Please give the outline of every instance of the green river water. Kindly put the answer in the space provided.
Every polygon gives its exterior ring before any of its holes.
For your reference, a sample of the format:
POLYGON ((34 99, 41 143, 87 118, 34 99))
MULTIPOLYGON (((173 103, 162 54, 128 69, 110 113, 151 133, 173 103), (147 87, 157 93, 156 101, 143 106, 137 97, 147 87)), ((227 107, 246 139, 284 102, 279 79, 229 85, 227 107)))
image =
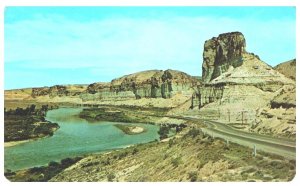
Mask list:
POLYGON ((124 133, 113 124, 134 125, 133 124, 115 122, 90 122, 84 119, 79 118, 78 115, 81 112, 82 108, 60 108, 55 110, 51 110, 47 112, 46 120, 60 124, 60 129, 56 131, 54 135, 51 137, 44 138, 10 147, 5 147, 4 151, 5 157, 5 169, 16 170, 32 167, 46 165, 51 161, 59 161, 65 158, 112 150, 113 149, 123 148, 129 145, 149 142, 159 138, 157 132, 160 128, 158 126, 146 124, 134 124, 135 125, 140 126, 146 129, 146 132, 134 135, 128 135, 124 133))

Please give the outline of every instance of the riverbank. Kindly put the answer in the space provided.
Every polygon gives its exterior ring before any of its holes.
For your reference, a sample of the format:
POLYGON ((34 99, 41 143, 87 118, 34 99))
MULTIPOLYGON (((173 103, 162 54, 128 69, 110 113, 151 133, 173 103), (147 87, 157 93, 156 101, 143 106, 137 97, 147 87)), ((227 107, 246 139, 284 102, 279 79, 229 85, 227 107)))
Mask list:
POLYGON ((28 140, 16 141, 4 142, 4 147, 10 147, 14 146, 28 142, 33 141, 33 139, 28 140))
MULTIPOLYGON (((38 140, 49 137, 53 136, 51 135, 46 135, 44 136, 43 136, 35 138, 25 140, 15 141, 4 142, 4 147, 11 147, 22 144, 29 142, 35 141, 38 140)), ((59 127, 57 128, 53 128, 52 130, 53 134, 57 129, 58 131, 59 127)))
POLYGON ((138 126, 131 125, 121 124, 118 124, 114 125, 114 126, 121 130, 126 134, 131 135, 139 134, 144 132, 146 131, 145 128, 138 126))
POLYGON ((36 109, 36 105, 32 104, 24 108, 17 107, 16 109, 12 109, 6 110, 5 108, 4 115, 4 142, 13 142, 6 145, 9 146, 16 144, 23 143, 22 141, 33 139, 40 138, 47 136, 52 136, 56 130, 60 128, 58 124, 46 120, 45 117, 48 110, 55 109, 46 105, 42 105, 41 108, 36 109))
POLYGON ((5 143, 7 143, 6 147, 15 145, 27 142, 28 140, 32 140, 39 139, 44 137, 53 136, 54 132, 58 130, 60 127, 57 123, 53 123, 48 121, 46 121, 44 117, 29 116, 15 115, 7 115, 9 116, 5 116, 4 123, 4 139, 5 143))

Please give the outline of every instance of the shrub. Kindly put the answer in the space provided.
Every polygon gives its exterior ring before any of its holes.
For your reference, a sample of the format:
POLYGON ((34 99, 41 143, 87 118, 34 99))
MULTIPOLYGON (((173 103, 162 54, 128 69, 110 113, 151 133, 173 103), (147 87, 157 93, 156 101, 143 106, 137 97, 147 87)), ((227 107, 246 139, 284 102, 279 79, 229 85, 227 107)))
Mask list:
POLYGON ((32 173, 34 173, 41 172, 46 168, 42 167, 34 167, 28 170, 32 173))
POLYGON ((132 152, 132 155, 136 155, 134 154, 138 153, 138 149, 136 148, 134 148, 132 152))
POLYGON ((170 139, 168 143, 169 147, 170 147, 174 146, 172 145, 175 144, 174 140, 172 139, 170 139))
POLYGON ((193 182, 197 181, 198 175, 197 171, 193 171, 188 173, 189 174, 189 178, 191 182, 193 182))
POLYGON ((178 167, 181 162, 181 157, 179 157, 172 159, 172 161, 171 162, 174 167, 178 167))
POLYGON ((203 133, 202 132, 200 129, 199 129, 194 128, 190 129, 186 135, 184 137, 192 136, 190 137, 194 138, 199 135, 203 133))
POLYGON ((109 173, 107 176, 108 181, 111 181, 109 182, 114 181, 112 180, 116 177, 114 173, 109 173))
POLYGON ((124 151, 126 152, 121 152, 119 155, 119 159, 121 159, 127 156, 128 155, 128 151, 124 151))
POLYGON ((4 174, 6 176, 12 176, 16 174, 17 173, 13 172, 9 169, 7 169, 4 174))
POLYGON ((58 162, 52 161, 48 163, 48 166, 52 167, 56 167, 60 165, 58 162))
POLYGON ((161 126, 158 132, 158 133, 160 136, 160 140, 167 138, 169 133, 170 128, 167 126, 161 126))

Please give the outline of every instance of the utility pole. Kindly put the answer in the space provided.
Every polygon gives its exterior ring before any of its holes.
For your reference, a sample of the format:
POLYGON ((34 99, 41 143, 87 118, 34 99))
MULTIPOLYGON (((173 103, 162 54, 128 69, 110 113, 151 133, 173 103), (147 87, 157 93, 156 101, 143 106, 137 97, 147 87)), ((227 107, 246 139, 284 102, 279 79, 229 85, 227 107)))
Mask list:
POLYGON ((228 119, 230 123, 230 111, 229 108, 227 114, 228 112, 228 119))
POLYGON ((244 117, 243 119, 244 114, 243 116, 244 112, 242 110, 242 124, 243 126, 243 121, 244 117))
MULTIPOLYGON (((248 112, 243 110, 242 113, 242 126, 244 124, 244 113, 248 112)), ((246 119, 245 119, 246 122, 248 120, 246 119)), ((247 123, 248 122, 245 123, 246 125, 247 123)))
POLYGON ((254 143, 253 150, 253 155, 255 158, 257 153, 256 152, 256 145, 254 143))

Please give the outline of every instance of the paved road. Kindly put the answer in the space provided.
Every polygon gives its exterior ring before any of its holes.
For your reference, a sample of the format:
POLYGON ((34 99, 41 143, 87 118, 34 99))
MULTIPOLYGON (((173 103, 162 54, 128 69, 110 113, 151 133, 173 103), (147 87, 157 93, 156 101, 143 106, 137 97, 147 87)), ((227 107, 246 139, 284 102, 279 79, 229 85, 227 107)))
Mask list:
POLYGON ((225 124, 218 122, 206 120, 201 120, 196 118, 188 117, 182 117, 185 119, 199 122, 203 122, 208 128, 202 128, 203 132, 204 132, 215 137, 219 137, 239 144, 247 146, 252 147, 256 146, 257 151, 261 150, 263 151, 281 155, 289 159, 296 159, 296 142, 288 139, 280 138, 275 138, 270 136, 262 135, 254 133, 250 133, 243 131, 237 130, 225 124))

